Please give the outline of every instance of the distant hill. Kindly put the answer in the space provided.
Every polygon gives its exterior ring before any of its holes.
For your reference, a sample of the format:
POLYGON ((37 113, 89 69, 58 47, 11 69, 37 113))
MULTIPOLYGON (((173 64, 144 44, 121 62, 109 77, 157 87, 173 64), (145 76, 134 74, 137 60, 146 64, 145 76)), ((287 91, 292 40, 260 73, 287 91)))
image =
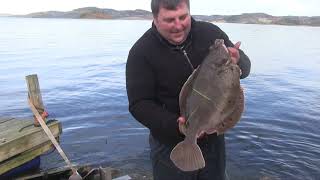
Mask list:
MULTIPOLYGON (((266 24, 289 25, 297 25, 316 26, 320 26, 320 16, 306 17, 308 16, 274 16, 263 13, 246 13, 239 15, 212 15, 208 16, 204 15, 192 15, 195 19, 207 21, 212 22, 240 23, 247 24, 266 24)), ((85 19, 152 19, 152 13, 148 11, 139 9, 135 10, 122 10, 122 11, 111 9, 104 9, 93 7, 85 7, 66 12, 53 11, 33 13, 22 16, 22 17, 39 18, 62 18, 85 19)))
POLYGON ((63 18, 84 19, 135 19, 133 18, 140 19, 152 19, 152 15, 151 12, 137 9, 138 10, 126 10, 120 11, 112 9, 102 9, 94 7, 88 7, 84 8, 81 8, 77 9, 67 12, 54 11, 42 12, 28 14, 22 17, 41 18, 63 18))

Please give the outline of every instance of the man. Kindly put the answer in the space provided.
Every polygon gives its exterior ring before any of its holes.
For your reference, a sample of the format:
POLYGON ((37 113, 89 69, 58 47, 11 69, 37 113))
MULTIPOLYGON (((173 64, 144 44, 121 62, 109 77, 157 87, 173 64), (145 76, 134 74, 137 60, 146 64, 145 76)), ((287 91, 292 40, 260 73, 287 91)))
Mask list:
POLYGON ((206 163, 206 167, 197 171, 189 172, 184 172, 178 169, 169 158, 171 151, 176 144, 184 139, 184 135, 179 131, 179 125, 185 123, 185 119, 179 116, 179 93, 184 83, 196 67, 200 64, 207 54, 209 50, 209 46, 217 39, 223 39, 232 57, 234 63, 238 63, 242 71, 241 79, 249 75, 250 67, 250 61, 246 55, 239 49, 239 43, 233 45, 226 34, 216 26, 210 23, 196 21, 191 17, 190 12, 189 0, 152 0, 151 5, 153 16, 153 20, 152 27, 134 44, 129 53, 126 68, 126 84, 129 103, 129 110, 136 119, 150 130, 150 144, 153 169, 153 175, 155 180, 225 180, 225 149, 224 136, 215 134, 203 135, 198 139, 198 143, 203 153, 206 163))

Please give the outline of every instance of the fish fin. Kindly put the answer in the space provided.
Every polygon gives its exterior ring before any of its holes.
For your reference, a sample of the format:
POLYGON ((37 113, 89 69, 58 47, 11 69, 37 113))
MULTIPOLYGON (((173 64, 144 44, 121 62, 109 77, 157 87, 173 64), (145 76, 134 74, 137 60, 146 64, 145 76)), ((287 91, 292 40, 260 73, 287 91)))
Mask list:
POLYGON ((176 167, 177 167, 183 171, 192 171, 200 169, 204 167, 205 167, 205 162, 200 148, 197 144, 188 142, 189 141, 184 140, 176 145, 174 149, 172 151, 170 155, 170 159, 172 160, 176 167))
POLYGON ((244 106, 244 93, 242 88, 240 86, 240 92, 237 100, 236 105, 237 106, 232 113, 219 124, 217 128, 218 134, 222 134, 226 132, 229 129, 235 126, 237 122, 241 119, 241 116, 243 112, 245 107, 244 106))
POLYGON ((186 117, 186 99, 191 91, 193 83, 199 72, 200 66, 198 66, 188 78, 181 89, 179 96, 179 98, 180 114, 185 117, 186 117))

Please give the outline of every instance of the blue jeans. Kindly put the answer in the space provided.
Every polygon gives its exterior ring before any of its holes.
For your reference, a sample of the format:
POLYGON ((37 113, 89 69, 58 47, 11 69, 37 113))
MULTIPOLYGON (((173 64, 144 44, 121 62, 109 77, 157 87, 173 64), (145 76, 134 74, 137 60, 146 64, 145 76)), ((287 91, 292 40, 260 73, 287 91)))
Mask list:
POLYGON ((154 180, 225 180, 225 144, 223 135, 218 136, 214 134, 203 137, 198 143, 202 151, 206 164, 204 168, 199 170, 190 172, 186 172, 182 171, 176 167, 170 159, 170 154, 173 147, 169 147, 161 143, 157 140, 150 134, 149 140, 151 151, 150 155, 151 157, 153 169, 153 174, 154 180))

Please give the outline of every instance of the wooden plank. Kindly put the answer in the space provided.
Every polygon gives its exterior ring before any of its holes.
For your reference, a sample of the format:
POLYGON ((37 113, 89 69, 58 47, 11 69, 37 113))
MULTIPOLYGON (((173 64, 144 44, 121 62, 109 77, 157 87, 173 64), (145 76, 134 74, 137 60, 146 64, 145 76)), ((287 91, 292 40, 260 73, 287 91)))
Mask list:
MULTIPOLYGON (((41 90, 40 92, 40 87, 37 75, 35 74, 30 75, 26 76, 26 78, 28 89, 28 98, 30 99, 32 103, 36 108, 40 115, 42 115, 42 114, 45 110, 42 99, 41 90)), ((37 119, 34 116, 34 125, 36 126, 40 126, 40 125, 37 119)), ((46 121, 45 117, 44 116, 44 121, 46 121)))
POLYGON ((0 124, 10 120, 15 118, 7 117, 0 117, 0 124))
MULTIPOLYGON (((39 131, 42 129, 39 127, 34 127, 33 124, 33 120, 31 119, 25 120, 27 119, 16 119, 14 118, 7 121, 3 123, 0 123, 0 137, 4 138, 8 141, 10 141, 19 138, 23 136, 29 136, 27 135, 34 131, 39 131)), ((52 120, 48 123, 50 124, 58 120, 52 120)), ((0 144, 1 146, 1 142, 0 144)))
MULTIPOLYGON (((17 131, 9 132, 12 134, 8 134, 4 137, 7 137, 6 141, 2 143, 0 141, 0 162, 1 162, 23 152, 31 149, 36 146, 45 142, 49 141, 49 139, 41 127, 37 127, 29 126, 21 131, 17 131)), ((58 137, 62 130, 61 129, 61 125, 59 121, 54 121, 48 124, 49 128, 56 138, 57 137, 58 137)))
POLYGON ((13 139, 17 136, 22 135, 20 134, 16 134, 16 132, 25 132, 27 128, 28 129, 32 129, 33 127, 33 120, 19 119, 12 118, 5 121, 1 122, 0 123, 0 137, 6 138, 9 139, 13 139))
MULTIPOLYGON (((13 140, 19 138, 20 138, 23 136, 27 136, 31 133, 39 131, 43 130, 42 129, 41 127, 34 127, 33 124, 33 120, 31 119, 27 120, 23 119, 25 120, 19 119, 21 120, 16 119, 12 119, 12 120, 5 122, 7 123, 0 124, 0 126, 6 126, 4 127, 0 127, 0 137, 3 137, 9 140, 13 140)), ((58 120, 55 120, 53 119, 47 122, 48 127, 49 126, 52 126, 57 123, 60 124, 58 120)))
POLYGON ((18 155, 1 163, 0 164, 0 175, 27 162, 42 154, 46 152, 52 148, 52 145, 50 141, 48 141, 44 143, 37 146, 32 149, 18 155))
MULTIPOLYGON (((42 128, 38 127, 33 127, 32 123, 30 124, 32 125, 25 128, 20 131, 16 130, 17 131, 9 131, 10 134, 5 134, 7 135, 3 136, 5 140, 4 142, 0 143, 0 162, 13 156, 27 150, 31 149, 31 148, 48 140, 42 128)), ((61 126, 59 122, 55 121, 49 124, 51 130, 55 134, 56 138, 60 133, 61 135, 61 126)))

